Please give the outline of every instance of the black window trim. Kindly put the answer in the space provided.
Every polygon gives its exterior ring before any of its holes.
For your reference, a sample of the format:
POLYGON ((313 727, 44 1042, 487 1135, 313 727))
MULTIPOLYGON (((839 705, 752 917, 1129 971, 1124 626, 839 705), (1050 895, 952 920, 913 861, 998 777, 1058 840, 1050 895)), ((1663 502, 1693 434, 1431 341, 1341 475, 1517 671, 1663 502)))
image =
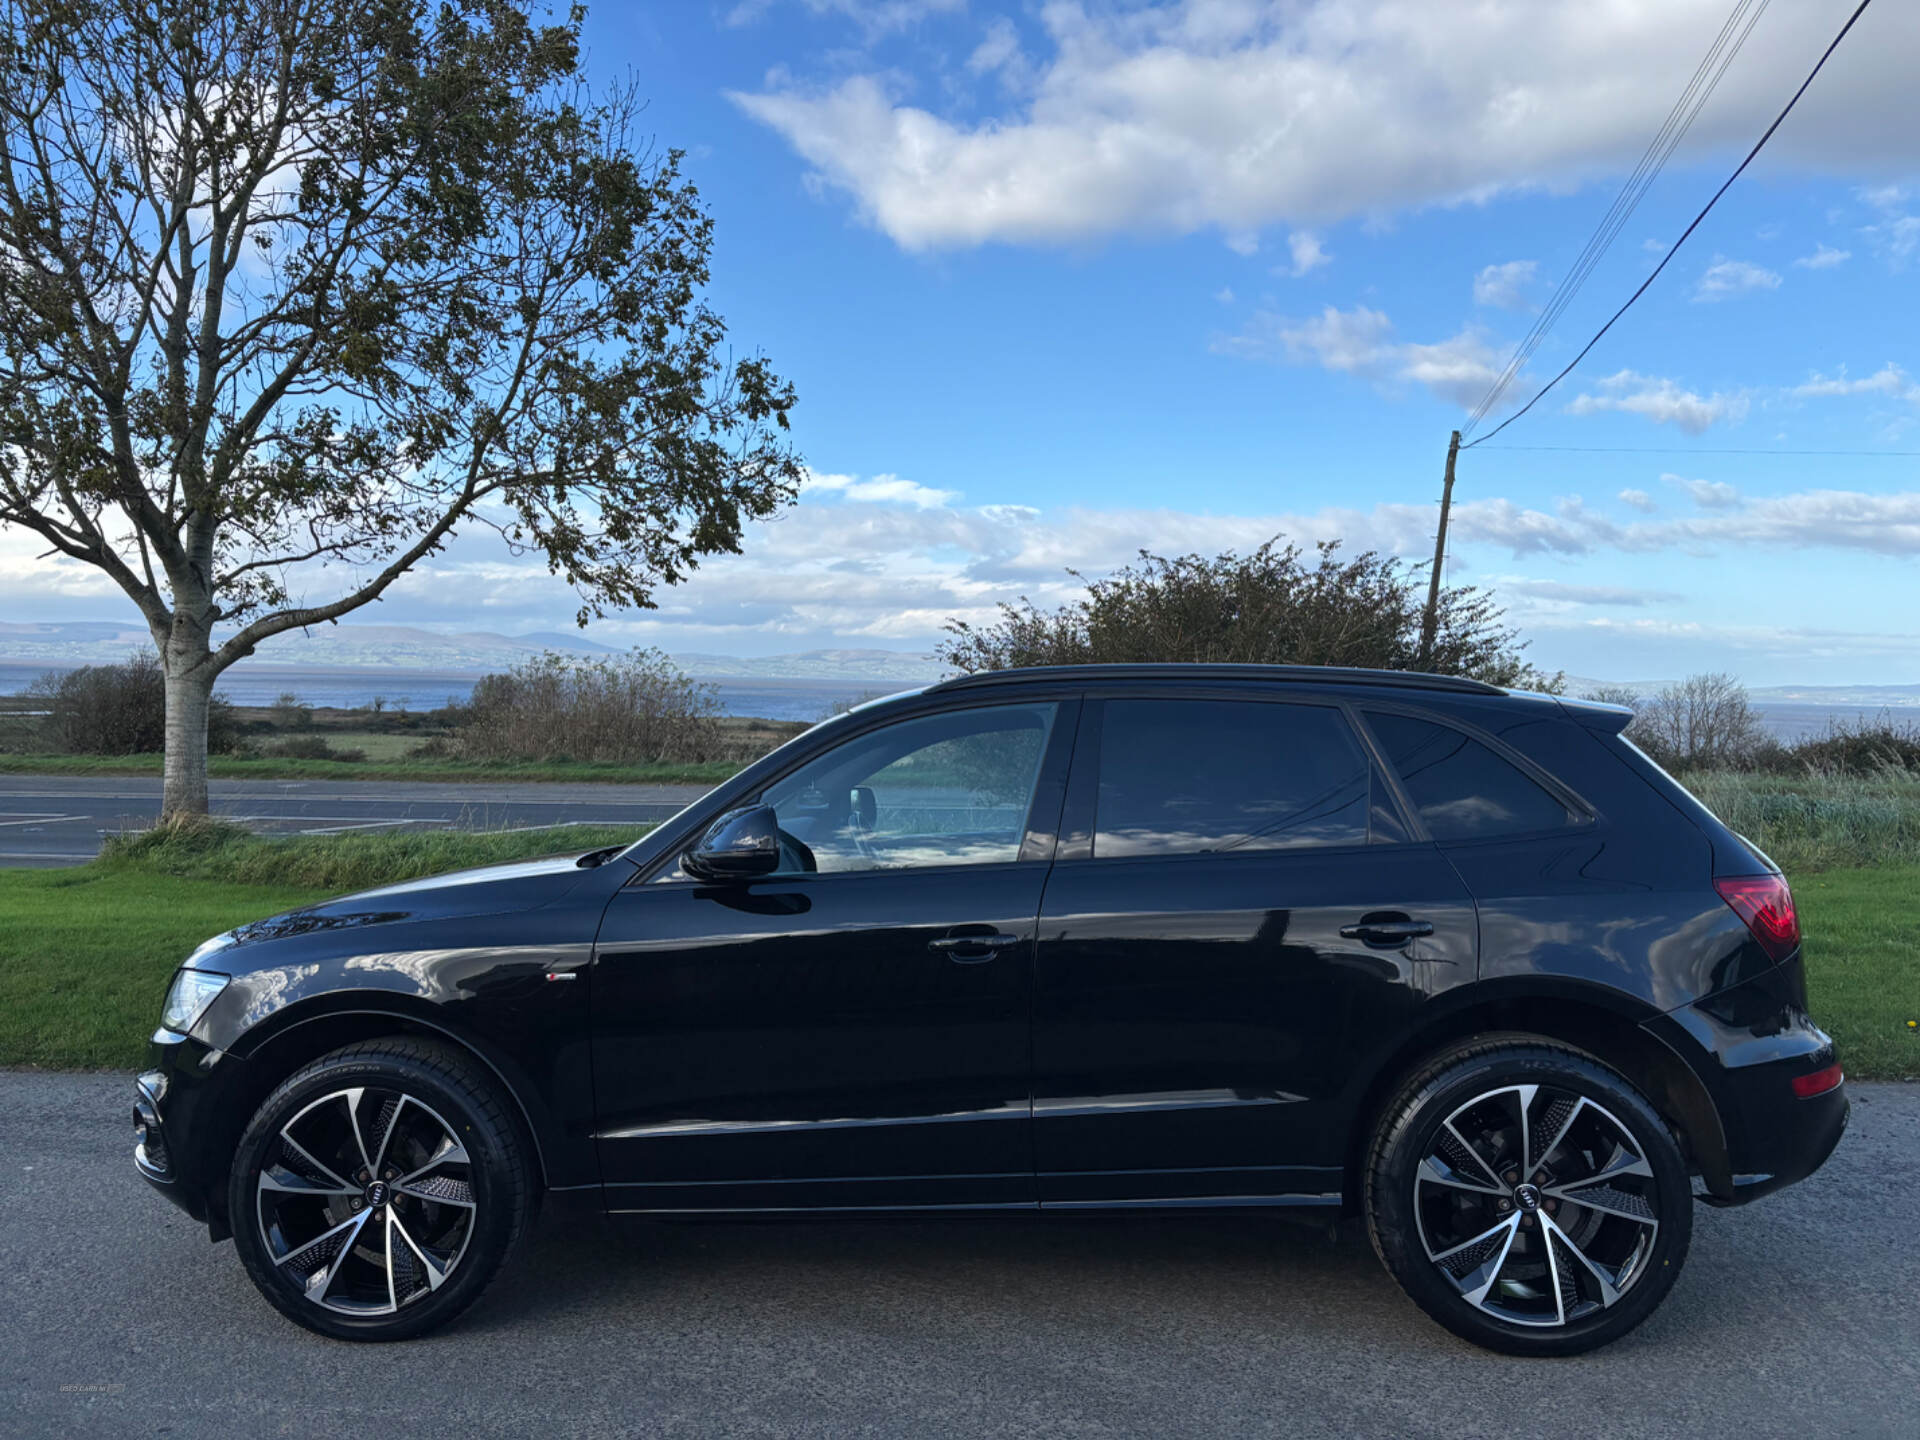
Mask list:
POLYGON ((1110 865, 1149 862, 1270 860, 1310 853, 1314 855, 1364 854, 1428 841, 1392 769, 1384 764, 1372 735, 1361 722, 1355 704, 1342 695, 1309 691, 1278 693, 1263 686, 1223 684, 1168 685, 1163 683, 1090 687, 1085 693, 1054 859, 1056 864, 1089 861, 1110 865), (1387 785, 1387 795, 1407 838, 1373 839, 1370 812, 1367 840, 1357 843, 1244 850, 1100 857, 1092 853, 1097 821, 1099 772, 1105 725, 1105 705, 1109 700, 1234 701, 1332 710, 1342 715, 1352 739, 1378 779, 1387 785))
POLYGON ((1595 826, 1602 817, 1593 805, 1557 777, 1484 728, 1450 715, 1442 715, 1416 705, 1368 700, 1348 702, 1355 721, 1392 786, 1405 819, 1411 822, 1413 832, 1427 842, 1451 846, 1496 844, 1561 835, 1595 826), (1477 742, 1535 782, 1566 809, 1568 820, 1564 826, 1503 832, 1499 834, 1439 841, 1431 834, 1384 747, 1366 719, 1370 713, 1397 714, 1451 730, 1477 742))

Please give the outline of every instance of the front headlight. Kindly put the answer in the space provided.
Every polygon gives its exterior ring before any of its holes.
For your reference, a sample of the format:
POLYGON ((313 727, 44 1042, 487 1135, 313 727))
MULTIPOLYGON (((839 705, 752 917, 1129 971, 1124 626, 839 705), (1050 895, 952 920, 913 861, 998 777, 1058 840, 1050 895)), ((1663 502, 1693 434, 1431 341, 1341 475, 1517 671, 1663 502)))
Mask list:
POLYGON ((186 1035, 230 981, 230 976, 183 968, 177 972, 166 998, 161 1018, 162 1028, 186 1035))

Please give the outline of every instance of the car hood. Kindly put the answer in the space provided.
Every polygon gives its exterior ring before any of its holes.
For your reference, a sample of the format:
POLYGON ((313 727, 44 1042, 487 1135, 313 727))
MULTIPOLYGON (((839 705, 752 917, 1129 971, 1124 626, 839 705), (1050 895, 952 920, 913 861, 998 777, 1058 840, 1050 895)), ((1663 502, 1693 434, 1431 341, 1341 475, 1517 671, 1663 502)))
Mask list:
POLYGON ((594 866, 582 864, 583 854, 578 852, 467 869, 359 892, 244 925, 207 943, 201 952, 318 931, 412 921, 505 914, 549 905, 568 894, 594 873, 594 866))

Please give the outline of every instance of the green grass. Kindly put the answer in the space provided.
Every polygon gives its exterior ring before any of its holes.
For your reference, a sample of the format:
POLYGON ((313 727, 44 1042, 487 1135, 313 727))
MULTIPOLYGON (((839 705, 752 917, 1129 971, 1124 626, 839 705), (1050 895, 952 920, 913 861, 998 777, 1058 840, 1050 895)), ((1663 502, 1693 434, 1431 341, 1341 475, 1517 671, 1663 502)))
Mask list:
MULTIPOLYGON (((483 762, 433 758, 383 759, 370 753, 367 761, 315 760, 256 757, 210 756, 209 773, 213 778, 270 780, 289 779, 370 780, 408 782, 686 783, 714 786, 740 770, 742 764, 730 761, 632 764, 561 761, 483 762)), ((98 756, 28 753, 0 754, 0 774, 135 774, 159 776, 163 767, 160 755, 98 756)), ((329 743, 347 744, 347 736, 329 736, 329 743)))
POLYGON ((1920 773, 1888 769, 1872 776, 1784 775, 1722 772, 1686 774, 1682 782, 1731 828, 1761 847, 1791 876, 1843 868, 1920 864, 1920 773))
POLYGON ((263 886, 211 881, 188 885, 160 872, 131 873, 89 865, 70 871, 0 871, 0 912, 7 920, 0 932, 0 1063, 65 1068, 133 1068, 144 1059, 144 1042, 156 1026, 165 989, 172 971, 200 941, 235 925, 320 899, 326 891, 294 886, 263 886))
POLYGON ((1920 1079, 1920 935, 1909 904, 1920 891, 1920 865, 1823 872, 1797 878, 1792 883, 1803 928, 1810 1009, 1817 1023, 1834 1035, 1845 1070, 1852 1078, 1920 1079))
POLYGON ((158 832, 113 842, 100 860, 71 870, 0 872, 0 1064, 62 1068, 133 1068, 142 1062, 171 972, 201 940, 246 922, 352 890, 479 864, 632 841, 646 828, 568 827, 540 830, 261 839, 223 826, 190 831, 158 832))

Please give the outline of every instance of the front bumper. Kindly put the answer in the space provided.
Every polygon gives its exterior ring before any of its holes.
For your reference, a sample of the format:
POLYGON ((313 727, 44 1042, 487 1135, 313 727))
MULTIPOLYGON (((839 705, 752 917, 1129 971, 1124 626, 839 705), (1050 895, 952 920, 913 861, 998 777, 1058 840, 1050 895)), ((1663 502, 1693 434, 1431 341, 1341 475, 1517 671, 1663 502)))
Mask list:
POLYGON ((135 1139, 133 1159, 136 1170, 154 1188, 196 1220, 207 1224, 214 1239, 224 1238, 227 1232, 224 1201, 225 1161, 222 1142, 232 1130, 229 1099, 237 1093, 241 1060, 201 1043, 163 1030, 155 1033, 150 1051, 154 1067, 136 1078, 132 1110, 135 1139))
POLYGON ((1851 1108, 1844 1083, 1807 1098, 1795 1093, 1794 1081, 1836 1065, 1835 1042, 1806 1015, 1802 963, 1797 955, 1764 974, 1657 1018, 1645 1026, 1683 1059, 1701 1083, 1718 1114, 1723 1145, 1716 1155, 1699 1154, 1706 1202, 1723 1206, 1746 1203, 1810 1176, 1829 1159, 1847 1127, 1851 1108))

